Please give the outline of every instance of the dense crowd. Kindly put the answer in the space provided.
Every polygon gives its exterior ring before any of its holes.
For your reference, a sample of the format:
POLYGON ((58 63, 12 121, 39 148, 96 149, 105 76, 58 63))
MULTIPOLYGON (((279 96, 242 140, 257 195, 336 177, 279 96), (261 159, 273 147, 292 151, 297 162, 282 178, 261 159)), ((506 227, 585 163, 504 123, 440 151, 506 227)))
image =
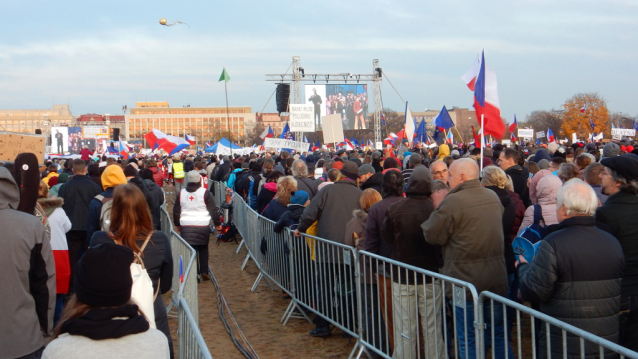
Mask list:
MULTIPOLYGON (((0 287, 6 295, 0 314, 0 358, 62 358, 79 356, 90 351, 94 357, 149 358, 173 357, 173 348, 162 294, 170 290, 174 273, 169 239, 160 230, 160 210, 165 200, 162 188, 175 187, 173 221, 184 239, 198 252, 198 277, 209 280, 208 249, 211 233, 224 231, 213 196, 216 184, 223 182, 242 197, 256 212, 275 222, 276 233, 290 227, 296 236, 310 234, 474 284, 478 292, 489 291, 516 301, 527 302, 544 313, 636 351, 638 343, 638 231, 638 156, 631 143, 522 145, 487 147, 483 152, 470 146, 453 147, 445 144, 432 148, 411 148, 405 141, 396 149, 381 151, 332 151, 324 149, 309 153, 271 152, 241 156, 154 155, 123 160, 83 154, 86 158, 76 160, 52 159, 42 166, 34 155, 26 153, 0 166, 0 222, 6 249, 0 252, 0 287), (511 241, 532 231, 541 239, 536 255, 530 263, 514 252, 511 241), (143 263, 151 283, 143 296, 135 290, 141 286, 131 275, 138 263, 143 263)), ((415 334, 392 330, 414 320, 396 308, 415 291, 441 296, 440 284, 434 281, 419 283, 401 281, 379 267, 366 292, 388 294, 368 297, 385 312, 382 320, 365 318, 377 335, 388 332, 390 351, 398 358, 409 357, 406 345, 415 345, 415 334), (392 318, 393 307, 399 315, 392 318)), ((469 300, 465 308, 455 308, 460 356, 474 357, 473 303, 469 300)), ((508 340, 513 318, 503 319, 503 307, 494 302, 493 330, 496 356, 513 355, 508 340)), ((318 315, 311 336, 327 336, 330 331, 327 320, 318 315)), ((435 311, 428 311, 419 303, 424 332, 432 329, 435 311)), ((551 333, 553 352, 561 355, 560 334, 551 333)), ((443 354, 441 337, 427 341, 429 346, 443 354)))

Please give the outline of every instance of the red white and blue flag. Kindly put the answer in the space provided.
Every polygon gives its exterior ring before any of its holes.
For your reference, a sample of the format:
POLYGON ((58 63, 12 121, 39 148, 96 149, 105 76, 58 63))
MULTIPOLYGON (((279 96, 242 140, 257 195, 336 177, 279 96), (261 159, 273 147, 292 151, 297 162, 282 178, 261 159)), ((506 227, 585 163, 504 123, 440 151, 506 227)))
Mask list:
POLYGON ((485 63, 484 50, 481 57, 480 69, 475 84, 474 99, 475 97, 474 105, 478 120, 483 116, 483 125, 482 129, 485 135, 491 135, 498 139, 502 139, 505 132, 505 125, 500 115, 500 106, 497 88, 497 81, 495 73, 485 63))
POLYGON ((211 147, 212 145, 213 144, 209 141, 206 142, 206 147, 211 147))
POLYGON ((195 137, 196 136, 192 136, 187 134, 185 136, 186 141, 191 145, 195 145, 196 142, 195 137))
POLYGON ((156 129, 153 129, 152 131, 145 135, 144 136, 147 141, 149 144, 150 148, 154 150, 155 149, 159 146, 158 140, 165 137, 167 135, 162 132, 156 129))
POLYGON ((398 136, 394 133, 390 133, 388 137, 384 139, 384 144, 387 145, 395 146, 395 142, 398 138, 398 136))
POLYGON ((382 123, 382 124, 385 128, 386 124, 386 117, 384 113, 383 112, 381 117, 382 123))
POLYGON ((260 138, 263 140, 265 140, 265 138, 274 138, 274 133, 270 125, 268 125, 268 127, 260 134, 260 138))
POLYGON ((476 60, 475 59, 470 68, 465 74, 460 77, 463 81, 471 91, 475 91, 475 85, 480 69, 480 59, 477 54, 476 60))
POLYGON ((448 144, 452 144, 454 139, 453 136, 451 129, 449 132, 448 130, 448 133, 446 137, 446 140, 448 144))
POLYGON ((513 134, 515 129, 517 128, 517 122, 516 115, 514 115, 514 121, 510 124, 508 129, 510 133, 512 133, 513 134))
POLYGON ((547 133, 548 142, 554 142, 555 140, 553 133, 549 127, 547 133))
POLYGON ((585 113, 587 108, 586 109, 586 104, 581 108, 580 109, 580 113, 585 113))
POLYGON ((121 141, 119 141, 118 152, 124 159, 128 159, 128 147, 124 145, 121 141))
POLYGON ((190 146, 190 143, 185 140, 175 136, 169 135, 165 135, 165 137, 158 139, 157 144, 158 142, 158 147, 169 153, 171 155, 180 151, 190 146))

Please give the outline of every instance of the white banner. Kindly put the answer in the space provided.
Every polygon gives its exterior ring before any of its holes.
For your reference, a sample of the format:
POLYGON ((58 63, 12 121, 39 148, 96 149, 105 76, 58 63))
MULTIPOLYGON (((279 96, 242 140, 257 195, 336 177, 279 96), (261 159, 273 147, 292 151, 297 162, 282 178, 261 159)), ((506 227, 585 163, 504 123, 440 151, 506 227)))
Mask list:
POLYGON ((109 136, 109 131, 108 126, 83 126, 83 138, 85 139, 89 139, 108 138, 109 136))
POLYGON ((309 143, 303 142, 293 141, 285 139, 273 138, 266 138, 263 145, 267 148, 278 148, 293 149, 299 152, 307 152, 309 149, 309 143))
POLYGON ((545 131, 539 131, 541 132, 536 132, 536 137, 539 138, 544 138, 545 136, 545 131))
POLYGON ((290 116, 290 120, 289 124, 291 132, 315 132, 314 115, 314 105, 300 104, 289 104, 290 116))
POLYGON ((382 149, 383 147, 383 143, 381 142, 376 142, 375 147, 375 149, 382 149))
POLYGON ((501 139, 501 144, 504 145, 510 146, 509 145, 511 144, 511 140, 507 140, 503 139, 502 141, 501 139))
POLYGON ((321 117, 324 143, 335 143, 343 141, 344 137, 343 128, 343 122, 340 114, 334 114, 327 116, 323 116, 321 117))
POLYGON ((632 137, 636 135, 635 132, 637 131, 634 129, 628 129, 614 128, 610 131, 612 131, 612 135, 621 136, 632 137))
POLYGON ((529 138, 533 138, 534 136, 534 130, 532 129, 518 129, 518 137, 529 138))

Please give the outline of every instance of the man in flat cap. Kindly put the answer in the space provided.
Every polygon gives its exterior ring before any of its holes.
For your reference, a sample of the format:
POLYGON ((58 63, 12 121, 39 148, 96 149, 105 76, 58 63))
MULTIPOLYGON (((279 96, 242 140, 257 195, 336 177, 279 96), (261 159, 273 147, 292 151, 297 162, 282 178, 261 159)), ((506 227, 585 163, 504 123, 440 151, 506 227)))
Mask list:
POLYGON ((620 241, 625 257, 625 266, 622 278, 620 344, 634 351, 638 350, 638 224, 638 168, 638 156, 631 154, 604 158, 600 163, 606 167, 600 176, 602 180, 602 193, 609 196, 605 204, 596 210, 596 220, 609 226, 613 235, 620 241))

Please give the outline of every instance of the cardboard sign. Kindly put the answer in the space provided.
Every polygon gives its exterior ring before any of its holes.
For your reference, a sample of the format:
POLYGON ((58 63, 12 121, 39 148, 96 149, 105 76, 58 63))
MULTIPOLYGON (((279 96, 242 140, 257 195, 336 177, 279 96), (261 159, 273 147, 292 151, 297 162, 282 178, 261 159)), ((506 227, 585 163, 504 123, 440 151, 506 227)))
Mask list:
POLYGON ((518 137, 529 138, 533 138, 534 134, 534 130, 532 129, 518 129, 518 137))
POLYGON ((340 142, 344 140, 343 126, 343 122, 340 114, 332 114, 334 115, 324 116, 321 117, 323 134, 323 143, 335 143, 340 142))
POLYGON ((636 129, 627 129, 617 128, 613 128, 611 131, 613 136, 622 136, 631 137, 635 136, 636 129))
POLYGON ((289 124, 291 132, 315 132, 314 115, 314 105, 298 104, 289 104, 290 116, 290 120, 289 124))
POLYGON ((264 141, 264 146, 267 148, 280 148, 293 149, 299 152, 305 152, 309 151, 309 143, 303 142, 293 141, 285 139, 273 138, 266 138, 264 141))
POLYGON ((6 132, 0 132, 0 160, 14 161, 18 154, 23 153, 34 153, 37 157, 40 164, 44 163, 45 136, 41 135, 34 135, 22 133, 6 132))

